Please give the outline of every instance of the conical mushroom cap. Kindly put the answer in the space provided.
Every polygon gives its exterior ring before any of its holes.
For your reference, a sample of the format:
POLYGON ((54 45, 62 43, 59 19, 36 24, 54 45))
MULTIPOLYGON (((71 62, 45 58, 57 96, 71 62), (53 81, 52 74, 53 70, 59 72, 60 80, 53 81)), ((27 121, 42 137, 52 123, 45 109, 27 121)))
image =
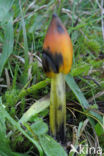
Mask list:
POLYGON ((72 43, 70 39, 69 35, 66 29, 57 15, 53 14, 52 19, 48 28, 45 39, 44 38, 43 51, 42 62, 44 71, 45 71, 48 77, 52 77, 56 75, 54 74, 61 73, 59 72, 66 74, 70 72, 71 67, 72 63, 73 51, 72 43))

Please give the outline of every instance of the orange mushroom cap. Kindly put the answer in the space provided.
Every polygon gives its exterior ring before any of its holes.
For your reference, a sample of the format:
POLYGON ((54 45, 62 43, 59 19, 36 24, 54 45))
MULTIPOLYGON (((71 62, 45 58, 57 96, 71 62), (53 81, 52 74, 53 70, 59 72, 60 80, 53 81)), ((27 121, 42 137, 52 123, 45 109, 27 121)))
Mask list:
POLYGON ((62 73, 66 74, 70 72, 71 67, 72 63, 73 51, 72 43, 70 39, 69 35, 66 29, 62 23, 61 21, 56 14, 53 14, 52 19, 47 32, 44 42, 43 46, 42 59, 43 68, 45 72, 48 77, 53 77, 58 73, 62 73))

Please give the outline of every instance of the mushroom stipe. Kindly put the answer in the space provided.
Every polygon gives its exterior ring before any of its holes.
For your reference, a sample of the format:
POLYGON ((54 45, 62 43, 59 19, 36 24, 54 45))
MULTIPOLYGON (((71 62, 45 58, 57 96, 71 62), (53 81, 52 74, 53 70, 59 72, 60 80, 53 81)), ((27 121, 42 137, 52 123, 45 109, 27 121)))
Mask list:
POLYGON ((51 79, 51 84, 50 101, 50 126, 51 134, 56 137, 56 139, 63 142, 65 141, 66 123, 66 103, 65 88, 65 84, 64 75, 61 73, 57 74, 56 75, 56 76, 51 79))

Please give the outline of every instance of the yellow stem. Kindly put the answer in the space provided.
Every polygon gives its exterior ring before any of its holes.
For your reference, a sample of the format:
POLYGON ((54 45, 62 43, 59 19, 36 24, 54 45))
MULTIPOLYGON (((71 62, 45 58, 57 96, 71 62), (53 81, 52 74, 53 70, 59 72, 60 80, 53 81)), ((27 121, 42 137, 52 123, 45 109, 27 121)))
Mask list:
POLYGON ((51 85, 50 102, 50 128, 52 135, 56 137, 59 140, 64 141, 65 135, 65 131, 66 127, 65 129, 66 121, 66 103, 65 88, 65 84, 64 75, 61 73, 60 73, 55 76, 55 77, 51 79, 51 85))

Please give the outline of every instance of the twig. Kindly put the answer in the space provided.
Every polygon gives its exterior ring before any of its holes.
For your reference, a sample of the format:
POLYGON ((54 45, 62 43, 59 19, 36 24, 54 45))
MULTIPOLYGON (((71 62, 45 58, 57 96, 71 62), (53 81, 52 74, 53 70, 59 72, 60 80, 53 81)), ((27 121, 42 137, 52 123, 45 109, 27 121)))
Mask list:
POLYGON ((0 85, 1 88, 7 88, 7 85, 0 85))
POLYGON ((29 62, 30 66, 28 70, 28 80, 32 79, 32 66, 31 65, 33 61, 33 57, 32 53, 30 53, 29 58, 29 62))
POLYGON ((98 0, 96 0, 96 2, 98 5, 101 10, 101 6, 98 0))
MULTIPOLYGON (((36 9, 30 13, 27 13, 24 17, 24 19, 30 16, 31 18, 34 14, 34 13, 38 11, 47 7, 47 5, 44 5, 40 7, 41 8, 36 9)), ((14 23, 16 23, 22 20, 22 18, 18 17, 14 20, 13 24, 14 23)))
MULTIPOLYGON (((62 13, 64 13, 68 15, 71 20, 72 18, 72 12, 68 9, 62 8, 62 13)), ((81 18, 80 20, 79 17, 75 15, 74 14, 74 18, 80 22, 81 22, 81 18)))
MULTIPOLYGON (((34 53, 28 52, 28 56, 29 55, 35 56, 38 61, 39 65, 39 67, 42 67, 42 60, 39 56, 34 53)), ((21 48, 25 49, 23 48, 25 47, 21 45, 21 44, 19 44, 21 48)))
POLYGON ((6 77, 7 87, 9 90, 10 86, 10 79, 9 74, 7 68, 5 68, 5 73, 6 77))
POLYGON ((101 84, 100 86, 99 81, 98 83, 95 79, 90 76, 83 76, 84 79, 91 80, 98 86, 101 87, 101 84))
POLYGON ((35 9, 34 8, 36 1, 34 1, 28 6, 27 11, 31 9, 35 9))
POLYGON ((23 58, 20 56, 14 55, 12 56, 19 60, 22 64, 25 64, 25 62, 24 58, 23 58))
POLYGON ((99 97, 103 95, 104 95, 104 90, 99 92, 93 97, 88 99, 88 102, 92 102, 94 99, 99 97))
POLYGON ((75 119, 76 117, 76 116, 72 110, 70 108, 66 107, 72 114, 74 117, 75 119))
POLYGON ((42 61, 40 57, 34 53, 32 54, 30 52, 28 54, 30 55, 31 54, 31 55, 36 57, 36 58, 40 63, 41 65, 42 63, 42 61))

